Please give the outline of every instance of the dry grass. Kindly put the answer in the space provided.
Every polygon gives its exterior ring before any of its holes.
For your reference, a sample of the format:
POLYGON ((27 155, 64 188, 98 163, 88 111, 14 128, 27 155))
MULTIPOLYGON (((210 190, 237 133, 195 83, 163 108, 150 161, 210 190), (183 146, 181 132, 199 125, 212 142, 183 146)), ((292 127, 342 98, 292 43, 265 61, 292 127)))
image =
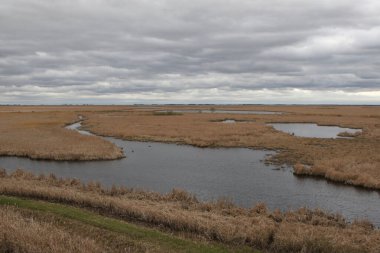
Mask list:
MULTIPOLYGON (((5 225, 14 228, 7 231, 8 236, 3 235, 0 244, 0 252, 77 252, 111 252, 115 253, 118 252, 122 253, 131 252, 164 252, 157 250, 151 250, 156 246, 145 242, 137 241, 124 234, 115 232, 109 230, 96 227, 85 223, 48 212, 42 212, 14 206, 5 205, 0 207, 0 213, 5 212, 12 217, 17 217, 17 220, 11 219, 2 219, 5 225), (31 232, 29 236, 33 241, 42 242, 47 246, 51 238, 58 234, 63 234, 68 237, 64 242, 57 240, 55 244, 59 246, 59 250, 49 251, 48 247, 34 251, 35 245, 33 242, 33 248, 27 245, 29 238, 20 238, 19 233, 25 231, 15 231, 15 228, 19 228, 19 224, 25 222, 27 226, 31 221, 35 224, 41 224, 42 227, 50 227, 52 232, 54 232, 53 236, 42 234, 36 239, 30 235, 38 235, 35 230, 31 232), (79 239, 82 243, 82 247, 72 248, 79 239), (89 241, 92 245, 84 245, 89 241)), ((39 204, 43 205, 45 203, 41 202, 39 204)))
POLYGON ((20 213, 13 208, 5 207, 0 207, 0 252, 26 252, 30 253, 49 252, 55 253, 64 252, 80 252, 87 253, 104 252, 104 250, 93 240, 71 232, 60 229, 51 223, 40 221, 30 218, 23 217, 20 213))
POLYGON ((23 156, 35 159, 68 160, 84 160, 115 159, 123 156, 122 151, 113 144, 95 136, 84 136, 74 131, 71 131, 64 128, 65 124, 78 120, 78 114, 74 112, 47 112, 19 113, 15 112, 13 113, 0 113, 0 155, 15 156, 23 156))
MULTIPOLYGON (((123 253, 132 252, 151 253, 155 252, 160 253, 181 252, 192 253, 209 253, 218 252, 222 253, 233 252, 260 253, 255 250, 247 247, 234 246, 234 247, 197 240, 195 237, 190 239, 161 232, 157 229, 131 224, 121 220, 100 215, 95 212, 62 204, 48 202, 0 195, 0 210, 6 208, 10 213, 14 212, 23 220, 30 221, 36 224, 47 224, 54 229, 50 230, 56 234, 64 234, 68 236, 64 242, 58 241, 59 249, 63 249, 64 252, 102 252, 123 253), (77 241, 83 239, 82 248, 74 248, 73 242, 77 241), (86 247, 85 241, 96 242, 95 247, 86 247)), ((63 252, 58 250, 53 251, 49 246, 52 236, 46 235, 46 233, 40 233, 41 237, 36 240, 38 243, 42 242, 46 248, 35 251, 34 248, 27 244, 27 239, 34 236, 24 237, 20 237, 18 231, 11 230, 7 231, 11 236, 5 237, 1 243, 0 252, 63 252), (22 250, 18 245, 27 245, 22 250)), ((14 220, 6 220, 5 223, 13 228, 18 226, 18 221, 14 220)), ((35 229, 31 232, 40 232, 35 229)))
POLYGON ((136 191, 132 189, 114 187, 108 190, 95 183, 84 185, 79 181, 74 179, 58 179, 54 176, 37 176, 18 170, 9 176, 2 170, 0 181, 0 194, 20 196, 90 208, 99 212, 126 220, 140 223, 179 233, 184 233, 199 237, 232 245, 246 245, 261 249, 279 252, 379 252, 380 246, 380 232, 364 221, 349 224, 339 215, 328 214, 319 210, 302 209, 295 211, 284 212, 276 211, 270 213, 262 203, 250 209, 239 208, 226 201, 203 203, 184 191, 177 190, 165 195, 150 192, 136 191))
POLYGON ((314 166, 310 167, 300 164, 296 164, 294 167, 294 174, 302 176, 314 176, 323 177, 329 180, 336 182, 341 182, 345 184, 358 186, 362 186, 371 189, 380 189, 379 168, 376 164, 368 162, 364 162, 360 164, 357 163, 357 160, 350 158, 346 158, 346 160, 338 159, 333 159, 327 160, 317 161, 314 166))
POLYGON ((353 133, 345 131, 340 133, 339 132, 338 136, 343 137, 347 137, 351 138, 360 136, 361 135, 361 131, 351 132, 353 133))
MULTIPOLYGON (((309 175, 320 175, 320 170, 324 171, 323 175, 330 175, 329 171, 339 171, 332 176, 327 176, 330 180, 359 186, 379 189, 380 179, 380 107, 342 106, 331 107, 293 106, 254 106, 233 107, 219 107, 219 109, 283 111, 287 113, 280 115, 237 115, 213 113, 186 113, 174 116, 168 115, 156 116, 154 112, 137 110, 126 112, 122 111, 109 113, 86 113, 88 120, 83 124, 86 128, 97 134, 131 140, 172 142, 192 145, 202 147, 247 147, 271 149, 280 152, 270 160, 275 163, 294 165, 298 163, 310 166, 309 175), (265 124, 271 122, 313 122, 323 125, 336 125, 344 127, 360 128, 364 131, 351 139, 331 139, 301 138, 277 131, 270 126, 265 124), (216 122, 228 118, 238 121, 233 124, 225 124, 216 122), (359 180, 351 180, 352 176, 361 178, 359 180), (336 164, 340 164, 338 169, 336 164)), ((196 109, 208 107, 164 107, 155 110, 196 109)))
MULTIPOLYGON (((306 170, 295 170, 296 174, 322 176, 338 182, 376 189, 380 189, 380 106, 375 106, 211 106, 51 106, 0 106, 0 155, 14 155, 45 159, 70 160, 114 159, 122 156, 122 152, 113 145, 98 138, 85 136, 62 129, 63 125, 74 121, 79 113, 86 116, 85 127, 95 133, 104 136, 111 136, 131 140, 174 142, 203 147, 247 147, 279 150, 278 154, 271 159, 273 163, 294 165, 298 163, 312 167, 306 170), (351 139, 329 139, 301 138, 277 131, 266 124, 271 122, 312 122, 324 125, 338 125, 343 127, 362 128, 363 132, 351 139), (248 115, 209 113, 189 113, 177 114, 172 111, 188 109, 196 110, 212 108, 228 110, 260 110, 285 112, 281 115, 248 115), (225 124, 216 122, 227 118, 238 121, 234 124, 225 124), (174 113, 156 113, 163 110, 167 110, 174 113)), ((347 133, 340 134, 347 137, 347 133)))

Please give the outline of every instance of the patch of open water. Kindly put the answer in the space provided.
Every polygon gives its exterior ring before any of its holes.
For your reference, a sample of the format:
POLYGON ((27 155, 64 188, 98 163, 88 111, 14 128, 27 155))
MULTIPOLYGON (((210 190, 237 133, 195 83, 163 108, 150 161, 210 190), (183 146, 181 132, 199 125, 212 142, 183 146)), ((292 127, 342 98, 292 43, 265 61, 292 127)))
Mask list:
POLYGON ((167 113, 171 112, 176 113, 214 113, 233 114, 282 114, 282 112, 267 111, 251 110, 217 110, 219 109, 212 110, 208 110, 202 109, 204 110, 174 110, 158 111, 160 112, 167 113))
POLYGON ((361 129, 344 128, 336 126, 321 126, 314 123, 271 123, 267 125, 273 126, 276 130, 292 134, 296 136, 303 137, 326 138, 348 138, 346 137, 341 137, 337 135, 340 133, 345 132, 353 134, 357 132, 361 132, 361 129))
MULTIPOLYGON (((283 210, 303 207, 318 208, 342 214, 350 220, 357 218, 366 218, 373 222, 376 226, 380 226, 380 196, 379 192, 360 189, 354 187, 334 184, 321 179, 297 177, 291 173, 291 168, 279 169, 272 165, 265 165, 262 161, 269 155, 273 155, 274 151, 256 150, 244 148, 199 148, 186 145, 169 144, 154 142, 144 142, 128 141, 108 137, 104 138, 122 148, 127 156, 123 159, 110 161, 75 161, 71 162, 34 160, 17 157, 0 157, 0 167, 6 168, 11 171, 17 168, 21 168, 38 173, 53 173, 61 177, 75 177, 87 182, 91 180, 96 180, 107 186, 118 185, 140 188, 161 192, 167 192, 174 188, 181 188, 193 193, 203 200, 214 200, 220 197, 229 197, 238 205, 249 207, 259 202, 265 202, 272 210, 276 208, 283 210)), ((67 127, 71 129, 78 129, 81 123, 67 127)), ((87 131, 81 131, 82 135, 87 131)))

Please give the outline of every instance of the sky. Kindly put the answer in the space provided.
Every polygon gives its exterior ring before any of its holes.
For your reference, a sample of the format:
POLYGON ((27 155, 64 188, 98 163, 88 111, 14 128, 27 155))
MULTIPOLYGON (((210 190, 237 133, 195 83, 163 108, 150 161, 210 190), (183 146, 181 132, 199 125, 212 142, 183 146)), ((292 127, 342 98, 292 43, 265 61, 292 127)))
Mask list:
POLYGON ((71 104, 197 103, 308 104, 380 104, 380 1, 374 0, 208 0, 0 0, 0 104, 71 104))

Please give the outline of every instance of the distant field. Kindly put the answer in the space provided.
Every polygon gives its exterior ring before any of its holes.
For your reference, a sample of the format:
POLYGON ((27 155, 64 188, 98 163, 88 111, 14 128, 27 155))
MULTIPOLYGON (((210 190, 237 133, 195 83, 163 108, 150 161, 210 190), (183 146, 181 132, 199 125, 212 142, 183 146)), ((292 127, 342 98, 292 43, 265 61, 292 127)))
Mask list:
POLYGON ((246 147, 272 149, 280 152, 270 160, 274 163, 296 165, 295 173, 301 175, 321 176, 334 181, 380 190, 380 106, 374 106, 213 106, 208 106, 0 106, 0 154, 23 156, 39 159, 72 160, 115 159, 122 156, 121 151, 112 144, 97 137, 82 136, 77 133, 63 129, 64 125, 78 120, 78 115, 83 115, 85 119, 83 124, 85 128, 97 134, 131 140, 174 142, 204 147, 246 147), (274 122, 311 122, 319 124, 363 129, 363 133, 352 139, 329 139, 301 138, 277 131, 266 124, 274 122), (163 113, 159 111, 188 110, 254 110, 283 112, 283 114, 270 115, 203 113, 163 113), (218 122, 224 119, 233 119, 239 121, 248 121, 234 124, 225 124, 218 122))

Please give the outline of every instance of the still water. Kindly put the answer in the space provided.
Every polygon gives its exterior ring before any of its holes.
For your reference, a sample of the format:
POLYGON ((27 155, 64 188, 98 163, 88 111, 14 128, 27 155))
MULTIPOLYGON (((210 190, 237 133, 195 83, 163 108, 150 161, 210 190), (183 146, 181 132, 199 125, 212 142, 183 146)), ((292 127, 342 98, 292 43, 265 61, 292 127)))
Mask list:
MULTIPOLYGON (((304 206, 311 208, 320 208, 334 212, 339 212, 351 220, 355 218, 367 218, 380 227, 380 196, 379 192, 364 190, 349 186, 336 185, 323 180, 317 180, 313 178, 300 178, 292 175, 291 168, 279 169, 272 165, 265 165, 262 161, 269 155, 273 155, 274 151, 256 150, 244 148, 200 148, 184 145, 169 144, 153 142, 143 142, 127 141, 111 138, 104 138, 124 149, 127 158, 118 160, 106 161, 69 162, 32 160, 26 158, 8 157, 0 157, 0 166, 11 170, 21 168, 38 173, 54 173, 58 176, 65 177, 75 177, 85 181, 96 180, 108 186, 113 184, 146 189, 154 191, 167 192, 174 188, 181 188, 193 193, 203 200, 215 200, 221 197, 231 198, 238 205, 249 207, 258 202, 264 202, 272 209, 278 208, 283 210, 291 208, 295 209, 304 206)), ((77 123, 68 128, 77 129, 81 125, 77 123)))
POLYGON ((344 128, 336 126, 321 126, 314 123, 272 123, 267 125, 273 126, 276 130, 285 132, 291 134, 295 134, 293 135, 303 137, 326 138, 343 138, 338 136, 339 133, 345 132, 352 133, 361 132, 361 129, 344 128))
POLYGON ((236 123, 236 120, 231 119, 227 119, 220 122, 230 124, 232 123, 236 123))
POLYGON ((216 109, 214 110, 176 110, 158 111, 160 112, 164 112, 183 113, 214 113, 233 114, 282 114, 282 112, 267 111, 251 110, 220 110, 216 109))

